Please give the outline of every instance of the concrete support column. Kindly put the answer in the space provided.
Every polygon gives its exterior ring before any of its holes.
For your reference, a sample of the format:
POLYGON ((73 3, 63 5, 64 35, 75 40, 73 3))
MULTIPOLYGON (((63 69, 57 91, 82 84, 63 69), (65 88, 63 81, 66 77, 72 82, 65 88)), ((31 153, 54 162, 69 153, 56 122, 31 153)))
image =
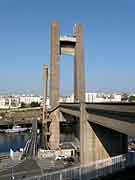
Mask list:
POLYGON ((81 102, 81 106, 80 111, 81 112, 80 119, 80 159, 81 165, 87 165, 98 160, 102 160, 106 159, 119 155, 124 154, 128 152, 128 146, 127 135, 125 135, 115 131, 96 124, 90 123, 90 122, 86 120, 87 113, 85 108, 85 104, 81 102))
POLYGON ((75 54, 74 71, 75 71, 74 74, 75 79, 74 80, 74 91, 75 101, 78 102, 78 101, 81 102, 85 102, 85 80, 84 73, 85 75, 84 70, 84 56, 83 39, 83 28, 81 24, 77 24, 79 25, 76 25, 76 39, 75 54))
POLYGON ((87 120, 87 116, 86 107, 85 103, 81 103, 80 110, 80 161, 81 165, 86 165, 93 161, 94 161, 94 157, 95 153, 94 153, 93 149, 94 141, 93 143, 94 138, 94 134, 91 127, 90 127, 88 122, 87 120))
POLYGON ((89 165, 90 163, 95 161, 96 160, 96 156, 98 149, 95 148, 97 148, 97 144, 99 144, 98 140, 95 133, 92 128, 92 127, 87 120, 86 104, 85 103, 81 103, 80 112, 81 113, 80 116, 80 161, 81 165, 89 165))
POLYGON ((58 104, 59 98, 59 64, 60 44, 59 40, 60 34, 59 36, 60 32, 59 25, 57 22, 54 22, 51 27, 51 62, 50 67, 51 65, 50 74, 50 104, 52 108, 56 106, 58 104))
POLYGON ((50 149, 54 150, 55 149, 59 149, 60 137, 60 113, 58 108, 57 110, 53 111, 55 112, 52 112, 50 116, 51 122, 49 129, 50 134, 49 145, 50 149))

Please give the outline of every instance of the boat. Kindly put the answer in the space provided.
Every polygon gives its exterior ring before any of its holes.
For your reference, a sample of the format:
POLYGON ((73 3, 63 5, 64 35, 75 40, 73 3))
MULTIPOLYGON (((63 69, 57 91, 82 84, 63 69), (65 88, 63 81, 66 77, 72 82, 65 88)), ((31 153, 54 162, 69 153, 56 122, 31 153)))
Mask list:
POLYGON ((14 126, 10 129, 6 129, 5 132, 6 133, 17 133, 26 131, 30 128, 23 128, 20 126, 16 125, 14 126))

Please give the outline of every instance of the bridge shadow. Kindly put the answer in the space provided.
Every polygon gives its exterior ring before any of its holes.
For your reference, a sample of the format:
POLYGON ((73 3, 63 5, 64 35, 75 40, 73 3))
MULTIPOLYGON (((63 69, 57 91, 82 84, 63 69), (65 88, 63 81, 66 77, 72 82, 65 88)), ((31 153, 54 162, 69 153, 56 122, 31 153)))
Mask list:
MULTIPOLYGON (((128 149, 127 136, 121 133, 105 127, 101 126, 100 125, 89 122, 89 124, 94 132, 99 141, 102 146, 102 150, 103 148, 107 153, 109 156, 110 157, 116 156, 118 155, 127 153, 128 149)), ((98 153, 98 148, 101 148, 101 146, 99 147, 98 145, 100 144, 96 145, 97 151, 98 153)))

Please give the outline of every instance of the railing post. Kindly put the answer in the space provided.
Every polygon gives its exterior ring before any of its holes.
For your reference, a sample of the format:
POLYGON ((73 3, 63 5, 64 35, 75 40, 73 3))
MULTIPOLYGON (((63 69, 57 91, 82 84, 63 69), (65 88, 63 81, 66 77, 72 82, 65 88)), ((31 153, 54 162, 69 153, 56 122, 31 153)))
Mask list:
POLYGON ((60 180, 63 180, 63 177, 61 172, 60 175, 60 180))
POLYGON ((81 167, 79 169, 79 180, 82 180, 81 167))

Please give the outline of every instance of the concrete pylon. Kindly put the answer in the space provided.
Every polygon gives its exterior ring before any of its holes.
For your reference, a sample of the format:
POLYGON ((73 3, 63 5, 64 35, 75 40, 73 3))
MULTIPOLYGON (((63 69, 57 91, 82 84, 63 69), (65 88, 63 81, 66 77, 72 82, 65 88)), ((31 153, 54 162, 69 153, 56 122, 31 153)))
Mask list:
POLYGON ((71 38, 67 36, 64 36, 62 40, 60 37, 60 27, 58 22, 54 22, 51 26, 51 57, 50 80, 50 104, 52 108, 58 105, 60 93, 59 92, 60 90, 59 85, 60 87, 59 78, 59 58, 61 53, 68 55, 70 54, 70 51, 73 52, 74 56, 74 90, 75 102, 85 102, 85 79, 84 57, 83 38, 83 27, 81 24, 77 24, 75 27, 75 34, 71 38))
POLYGON ((79 25, 76 25, 75 30, 76 39, 75 52, 75 57, 74 61, 75 59, 74 66, 74 87, 75 101, 78 102, 85 102, 85 77, 84 73, 85 75, 84 60, 84 56, 83 39, 83 26, 81 24, 77 24, 79 25))
POLYGON ((81 103, 80 106, 80 164, 83 165, 88 165, 94 162, 99 160, 110 159, 109 163, 110 163, 111 166, 111 157, 119 155, 124 154, 128 152, 127 141, 127 135, 125 135, 105 127, 89 122, 87 116, 88 114, 86 110, 86 105, 85 103, 81 103))
POLYGON ((87 120, 86 104, 85 103, 81 103, 80 106, 80 164, 83 165, 87 165, 91 163, 92 161, 93 163, 95 159, 94 155, 95 157, 95 153, 94 151, 95 145, 93 144, 93 140, 95 139, 93 131, 87 120))
POLYGON ((59 99, 59 64, 60 48, 60 44, 59 39, 60 35, 58 34, 60 34, 59 30, 60 32, 59 24, 58 22, 54 22, 53 24, 52 22, 51 29, 51 56, 50 73, 50 103, 51 107, 55 107, 58 103, 59 99))

